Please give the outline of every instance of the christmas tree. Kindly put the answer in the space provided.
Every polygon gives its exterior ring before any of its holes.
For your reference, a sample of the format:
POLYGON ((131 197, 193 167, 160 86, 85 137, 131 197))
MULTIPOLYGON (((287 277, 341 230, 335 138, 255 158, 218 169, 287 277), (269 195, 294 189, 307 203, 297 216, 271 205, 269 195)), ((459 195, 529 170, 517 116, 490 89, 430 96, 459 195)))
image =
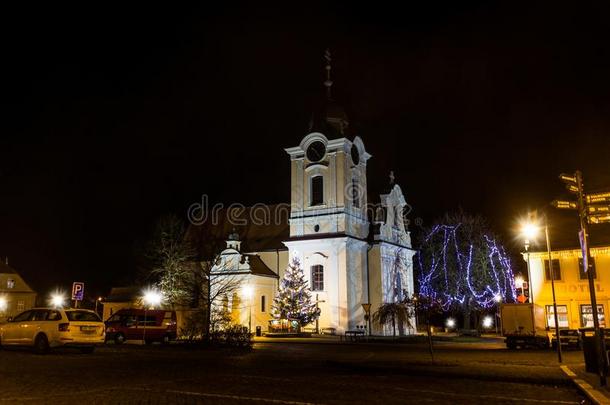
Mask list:
POLYGON ((280 284, 280 288, 274 299, 272 310, 273 318, 280 319, 298 320, 300 326, 306 325, 312 322, 319 317, 320 311, 311 300, 311 294, 307 282, 304 278, 304 273, 297 258, 293 258, 292 262, 288 267, 280 284))

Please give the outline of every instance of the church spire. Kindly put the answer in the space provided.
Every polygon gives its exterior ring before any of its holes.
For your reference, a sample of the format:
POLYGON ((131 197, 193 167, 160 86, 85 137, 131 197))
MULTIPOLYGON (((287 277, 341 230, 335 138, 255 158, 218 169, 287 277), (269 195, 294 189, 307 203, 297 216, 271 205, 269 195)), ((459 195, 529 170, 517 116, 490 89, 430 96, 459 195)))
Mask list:
POLYGON ((331 53, 329 49, 327 47, 324 54, 324 58, 326 62, 325 71, 326 69, 326 80, 324 81, 324 85, 326 88, 327 99, 330 100, 332 99, 331 92, 331 88, 333 83, 331 79, 331 53))

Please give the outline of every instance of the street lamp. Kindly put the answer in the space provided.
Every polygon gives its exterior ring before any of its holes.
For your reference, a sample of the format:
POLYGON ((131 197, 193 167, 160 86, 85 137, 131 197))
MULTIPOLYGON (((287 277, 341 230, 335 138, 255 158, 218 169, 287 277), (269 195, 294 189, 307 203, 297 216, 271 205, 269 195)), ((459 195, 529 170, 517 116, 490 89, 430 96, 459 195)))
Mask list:
POLYGON ((483 327, 486 329, 487 329, 491 328, 494 322, 491 316, 485 316, 482 322, 483 327))
POLYGON ((5 312, 8 306, 8 305, 7 301, 5 297, 0 297, 0 312, 5 312))
POLYGON ((149 306, 152 310, 153 309, 160 304, 163 298, 162 294, 158 291, 151 289, 145 291, 142 300, 144 304, 144 316, 143 323, 144 321, 143 336, 143 342, 146 343, 146 337, 147 315, 147 310, 149 306))
POLYGON ((494 297, 494 301, 496 302, 496 315, 495 324, 496 334, 498 334, 498 324, 500 320, 500 312, 499 312, 501 301, 502 303, 502 297, 500 294, 496 294, 494 297))
POLYGON ((446 327, 449 329, 453 329, 455 327, 456 323, 455 319, 451 318, 448 318, 446 321, 446 327))
POLYGON ((95 303, 95 311, 97 315, 98 312, 98 302, 99 304, 102 300, 102 297, 98 297, 95 303))
POLYGON ((533 304, 534 303, 532 281, 530 266, 530 253, 529 249, 531 240, 535 239, 539 232, 539 227, 534 224, 530 222, 527 222, 522 225, 521 233, 524 238, 524 246, 527 258, 526 258, 528 277, 529 302, 533 304))
POLYGON ((53 294, 50 299, 51 305, 55 308, 60 308, 64 306, 65 298, 63 295, 59 294, 53 294))
MULTIPOLYGON (((552 259, 551 246, 548 225, 548 219, 545 215, 544 232, 547 248, 549 272, 551 284, 555 329, 555 333, 559 342, 560 333, 559 335, 558 313, 557 309, 555 287, 555 274, 552 259)), ((529 240, 536 237, 541 227, 533 222, 525 222, 522 227, 522 233, 526 238, 526 250, 528 255, 527 259, 528 263, 528 277, 529 275, 529 240)), ((561 363, 562 361, 561 344, 557 344, 557 350, 558 362, 561 363)), ((530 281, 529 279, 531 289, 531 278, 530 281)), ((530 289, 530 297, 532 295, 530 289)))
POLYGON ((248 316, 248 332, 250 335, 251 331, 251 318, 252 310, 251 299, 253 295, 253 287, 249 285, 247 285, 242 288, 242 293, 244 297, 248 300, 249 315, 248 316))

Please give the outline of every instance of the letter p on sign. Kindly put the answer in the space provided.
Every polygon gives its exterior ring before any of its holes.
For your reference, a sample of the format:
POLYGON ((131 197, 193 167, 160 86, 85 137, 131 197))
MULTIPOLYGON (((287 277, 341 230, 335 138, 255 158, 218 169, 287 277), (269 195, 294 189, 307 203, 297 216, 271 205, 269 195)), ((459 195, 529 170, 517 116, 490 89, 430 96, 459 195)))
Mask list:
POLYGON ((82 301, 84 296, 84 283, 82 282, 74 282, 72 288, 72 300, 78 301, 82 301))

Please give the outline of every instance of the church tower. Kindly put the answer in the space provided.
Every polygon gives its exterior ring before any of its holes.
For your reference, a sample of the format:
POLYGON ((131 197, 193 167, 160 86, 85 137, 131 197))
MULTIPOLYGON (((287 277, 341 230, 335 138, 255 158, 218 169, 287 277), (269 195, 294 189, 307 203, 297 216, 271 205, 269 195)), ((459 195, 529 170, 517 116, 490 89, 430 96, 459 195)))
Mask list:
POLYGON ((368 282, 366 273, 369 224, 367 217, 367 188, 366 165, 371 155, 367 152, 361 139, 357 136, 352 141, 345 137, 349 122, 343 109, 331 99, 330 52, 325 53, 326 61, 326 104, 312 116, 309 134, 305 136, 298 146, 286 149, 291 161, 291 192, 290 239, 284 243, 289 248, 290 256, 299 258, 306 277, 309 281, 313 296, 317 299, 321 312, 319 323, 320 328, 332 328, 339 332, 363 324, 362 303, 368 303, 368 282))

